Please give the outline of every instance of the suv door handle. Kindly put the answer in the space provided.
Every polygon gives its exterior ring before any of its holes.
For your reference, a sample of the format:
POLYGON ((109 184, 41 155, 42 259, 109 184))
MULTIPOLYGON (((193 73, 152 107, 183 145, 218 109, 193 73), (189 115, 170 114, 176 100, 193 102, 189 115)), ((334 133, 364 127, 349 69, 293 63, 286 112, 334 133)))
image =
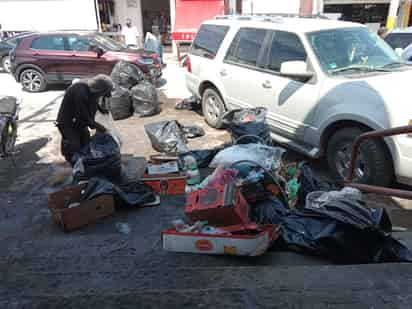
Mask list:
POLYGON ((266 81, 262 83, 262 87, 267 89, 272 88, 271 82, 267 80, 266 81))
POLYGON ((227 71, 224 69, 223 68, 220 72, 220 75, 223 76, 227 76, 227 71))

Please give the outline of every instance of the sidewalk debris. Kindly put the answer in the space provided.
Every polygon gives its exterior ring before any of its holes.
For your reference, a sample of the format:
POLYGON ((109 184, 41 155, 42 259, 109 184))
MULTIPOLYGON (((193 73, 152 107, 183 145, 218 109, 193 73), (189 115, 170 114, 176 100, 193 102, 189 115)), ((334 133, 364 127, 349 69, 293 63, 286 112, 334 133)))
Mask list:
POLYGON ((129 224, 121 222, 117 222, 115 225, 116 229, 121 233, 126 235, 130 234, 131 230, 131 228, 129 224))
POLYGON ((119 61, 113 68, 110 76, 113 82, 117 85, 123 88, 130 89, 134 86, 138 84, 139 82, 144 80, 144 76, 142 71, 135 65, 131 64, 126 61, 119 61))
POLYGON ((114 120, 120 120, 128 118, 132 115, 132 109, 131 94, 129 90, 120 86, 116 86, 112 92, 112 96, 109 100, 109 109, 111 113, 114 120))
POLYGON ((232 110, 224 114, 222 120, 224 128, 228 129, 232 136, 233 141, 238 144, 258 143, 262 143, 267 145, 271 145, 270 131, 267 123, 266 122, 266 108, 249 108, 247 109, 240 109, 232 110))
POLYGON ((176 110, 196 110, 200 109, 200 100, 193 96, 189 98, 187 98, 185 99, 176 104, 175 107, 176 110))
POLYGON ((131 88, 131 94, 133 105, 133 109, 135 114, 142 117, 146 117, 153 116, 160 113, 161 109, 158 94, 156 88, 154 85, 147 81, 143 81, 131 88))

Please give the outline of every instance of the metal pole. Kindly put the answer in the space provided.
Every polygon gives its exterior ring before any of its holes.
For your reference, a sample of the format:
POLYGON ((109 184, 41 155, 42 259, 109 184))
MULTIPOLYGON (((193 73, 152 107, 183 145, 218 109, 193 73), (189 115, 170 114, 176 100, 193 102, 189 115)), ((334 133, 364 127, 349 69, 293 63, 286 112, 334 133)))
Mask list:
POLYGON ((400 1, 401 0, 391 0, 386 26, 389 32, 395 28, 397 15, 399 7, 400 1))
MULTIPOLYGON (((171 32, 173 32, 175 28, 176 12, 176 5, 175 0, 170 0, 170 14, 171 28, 171 32)), ((176 42, 172 40, 172 47, 173 57, 177 59, 178 57, 178 48, 176 42)))

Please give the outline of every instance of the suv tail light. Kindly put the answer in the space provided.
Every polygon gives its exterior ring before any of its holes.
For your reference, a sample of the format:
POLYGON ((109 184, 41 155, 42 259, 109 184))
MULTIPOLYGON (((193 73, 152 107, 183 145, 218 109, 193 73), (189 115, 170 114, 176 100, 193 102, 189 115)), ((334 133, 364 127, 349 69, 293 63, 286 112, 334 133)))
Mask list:
POLYGON ((159 59, 157 53, 153 53, 152 56, 153 61, 155 64, 159 64, 159 59))
POLYGON ((186 63, 187 71, 190 73, 192 73, 192 70, 190 58, 188 55, 186 58, 186 63))

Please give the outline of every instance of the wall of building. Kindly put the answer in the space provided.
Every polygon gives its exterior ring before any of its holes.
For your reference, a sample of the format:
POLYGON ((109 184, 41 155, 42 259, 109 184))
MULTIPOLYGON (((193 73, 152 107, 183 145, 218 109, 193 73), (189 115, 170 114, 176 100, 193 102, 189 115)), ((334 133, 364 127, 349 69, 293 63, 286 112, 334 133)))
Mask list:
POLYGON ((243 0, 242 7, 243 14, 249 14, 278 13, 297 14, 299 13, 300 5, 300 0, 286 0, 288 1, 282 0, 243 0))

